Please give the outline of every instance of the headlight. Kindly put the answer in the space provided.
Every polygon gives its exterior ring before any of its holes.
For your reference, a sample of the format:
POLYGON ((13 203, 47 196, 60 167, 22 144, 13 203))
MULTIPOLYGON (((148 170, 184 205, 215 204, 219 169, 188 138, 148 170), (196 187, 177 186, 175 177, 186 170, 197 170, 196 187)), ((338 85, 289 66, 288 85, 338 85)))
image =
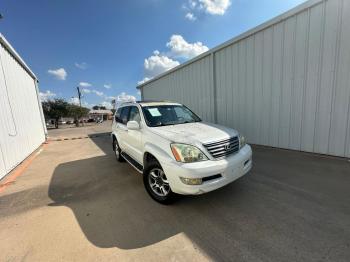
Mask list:
POLYGON ((239 135, 239 140, 240 148, 242 148, 246 145, 246 141, 244 136, 240 134, 239 135))
POLYGON ((180 144, 174 143, 176 144, 171 144, 171 150, 176 160, 176 161, 181 162, 188 163, 209 160, 206 156, 201 150, 194 146, 185 144, 180 144))

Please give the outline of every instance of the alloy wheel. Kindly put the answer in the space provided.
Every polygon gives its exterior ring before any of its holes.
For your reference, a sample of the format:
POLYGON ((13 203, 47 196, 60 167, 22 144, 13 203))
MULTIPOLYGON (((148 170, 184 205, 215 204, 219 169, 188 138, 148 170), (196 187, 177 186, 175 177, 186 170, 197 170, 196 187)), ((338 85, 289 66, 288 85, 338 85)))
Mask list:
POLYGON ((169 183, 167 179, 163 170, 159 168, 155 168, 151 170, 149 174, 148 180, 151 190, 157 195, 163 197, 168 195, 170 191, 170 188, 169 183))

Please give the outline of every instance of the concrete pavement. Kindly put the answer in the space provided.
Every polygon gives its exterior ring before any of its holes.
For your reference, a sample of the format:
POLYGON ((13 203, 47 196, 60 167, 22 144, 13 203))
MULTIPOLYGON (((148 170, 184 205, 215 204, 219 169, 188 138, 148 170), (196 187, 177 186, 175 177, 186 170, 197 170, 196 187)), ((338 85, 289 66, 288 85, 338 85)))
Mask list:
POLYGON ((248 175, 221 189, 205 195, 184 197, 171 206, 163 206, 153 201, 144 190, 141 176, 129 164, 116 162, 112 153, 110 140, 106 133, 109 129, 108 123, 98 126, 52 132, 54 137, 70 137, 100 133, 98 137, 76 140, 55 141, 50 143, 16 181, 0 194, 0 261, 55 261, 59 260, 76 261, 157 261, 161 260, 182 261, 347 261, 350 256, 350 163, 344 159, 331 158, 296 152, 254 146, 254 168, 248 175))

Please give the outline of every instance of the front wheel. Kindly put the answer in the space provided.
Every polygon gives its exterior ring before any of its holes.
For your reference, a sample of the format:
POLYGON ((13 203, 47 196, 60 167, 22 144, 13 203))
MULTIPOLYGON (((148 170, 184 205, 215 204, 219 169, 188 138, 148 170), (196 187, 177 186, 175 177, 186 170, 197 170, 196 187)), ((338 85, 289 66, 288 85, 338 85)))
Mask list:
POLYGON ((114 138, 113 141, 113 150, 115 154, 116 160, 120 162, 124 162, 125 161, 122 155, 121 154, 121 150, 119 146, 118 142, 116 138, 114 138))
POLYGON ((165 174, 162 168, 159 163, 155 162, 151 163, 145 172, 143 179, 144 185, 147 191, 152 198, 158 202, 162 204, 169 204, 173 202, 175 200, 176 194, 172 192, 169 183, 165 174))

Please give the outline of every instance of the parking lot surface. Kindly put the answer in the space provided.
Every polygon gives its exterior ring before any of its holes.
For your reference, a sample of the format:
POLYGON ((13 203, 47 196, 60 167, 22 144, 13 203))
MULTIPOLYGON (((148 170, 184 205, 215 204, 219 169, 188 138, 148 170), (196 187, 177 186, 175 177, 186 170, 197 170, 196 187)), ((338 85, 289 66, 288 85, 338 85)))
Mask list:
POLYGON ((110 122, 99 125, 50 131, 51 140, 59 138, 64 140, 50 142, 16 181, 0 193, 0 261, 55 261, 59 260, 74 261, 203 261, 207 260, 226 261, 349 261, 350 253, 350 164, 347 160, 283 150, 253 146, 254 166, 251 172, 237 181, 221 189, 205 195, 182 197, 172 206, 163 206, 153 201, 144 190, 141 176, 129 164, 115 162, 109 136, 110 122))

